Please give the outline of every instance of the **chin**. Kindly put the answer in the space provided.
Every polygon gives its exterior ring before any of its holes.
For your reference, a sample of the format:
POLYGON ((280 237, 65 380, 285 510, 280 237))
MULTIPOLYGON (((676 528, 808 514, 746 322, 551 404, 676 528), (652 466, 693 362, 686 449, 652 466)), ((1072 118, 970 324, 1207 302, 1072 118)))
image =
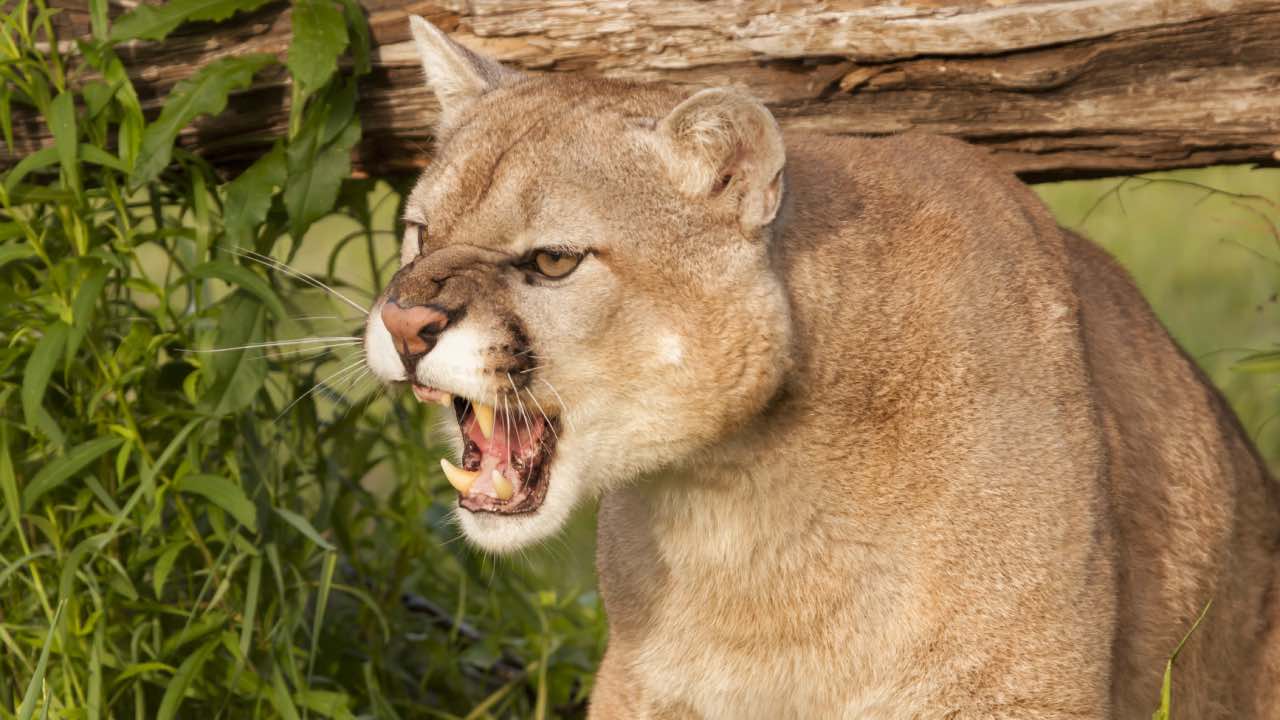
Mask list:
POLYGON ((548 474, 546 493, 540 505, 534 510, 517 514, 498 513, 481 510, 472 510, 461 504, 456 508, 455 513, 466 539, 475 546, 487 552, 506 554, 537 544, 557 534, 567 522, 577 504, 581 494, 576 473, 569 473, 553 466, 548 474))

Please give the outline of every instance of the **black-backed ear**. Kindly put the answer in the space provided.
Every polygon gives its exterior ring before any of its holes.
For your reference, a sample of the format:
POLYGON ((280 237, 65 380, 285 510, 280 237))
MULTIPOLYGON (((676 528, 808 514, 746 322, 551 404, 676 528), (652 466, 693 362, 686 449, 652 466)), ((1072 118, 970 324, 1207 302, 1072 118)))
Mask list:
POLYGON ((776 216, 782 200, 785 147, 776 120, 759 101, 741 92, 724 88, 713 88, 700 91, 684 101, 657 124, 656 130, 662 139, 664 158, 675 182, 686 194, 710 198, 720 197, 737 208, 740 223, 745 231, 756 230, 770 223, 776 216))
POLYGON ((520 73, 506 68, 496 61, 478 54, 451 40, 443 31, 419 16, 412 16, 410 20, 411 30, 425 73, 427 86, 436 96, 441 106, 441 127, 451 127, 470 104, 485 94, 520 77, 520 73))

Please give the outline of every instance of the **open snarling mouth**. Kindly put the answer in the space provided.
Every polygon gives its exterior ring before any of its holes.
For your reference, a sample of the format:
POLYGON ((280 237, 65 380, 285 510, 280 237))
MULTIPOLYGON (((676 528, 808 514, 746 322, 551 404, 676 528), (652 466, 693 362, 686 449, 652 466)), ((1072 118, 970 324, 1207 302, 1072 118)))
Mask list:
POLYGON ((414 395, 421 401, 441 404, 451 407, 459 424, 463 439, 463 452, 461 469, 442 457, 441 465, 447 479, 459 494, 459 505, 470 511, 503 514, 518 514, 536 511, 544 501, 548 487, 547 477, 558 434, 557 422, 540 413, 532 413, 519 406, 498 409, 488 405, 449 395, 436 389, 413 384, 414 395))

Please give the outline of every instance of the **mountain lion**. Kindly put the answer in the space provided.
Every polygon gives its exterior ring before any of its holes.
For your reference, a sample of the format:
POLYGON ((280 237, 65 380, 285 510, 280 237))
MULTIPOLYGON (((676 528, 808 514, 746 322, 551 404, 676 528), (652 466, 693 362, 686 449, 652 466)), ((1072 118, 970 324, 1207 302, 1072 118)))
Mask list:
POLYGON ((430 88, 442 104, 435 158, 407 199, 401 266, 368 317, 365 343, 370 365, 383 381, 408 384, 421 401, 442 403, 457 417, 457 458, 442 468, 459 495, 457 517, 469 541, 491 552, 520 548, 555 534, 574 508, 600 497, 598 568, 611 634, 591 700, 591 718, 1140 718, 1156 707, 1165 660, 1208 602, 1212 607, 1175 665, 1174 706, 1180 718, 1280 718, 1279 493, 1227 405, 1163 329, 1122 269, 1093 244, 1060 228, 1033 194, 979 150, 938 137, 842 138, 784 133, 764 106, 739 90, 682 88, 513 71, 462 47, 418 17, 411 24, 430 88))

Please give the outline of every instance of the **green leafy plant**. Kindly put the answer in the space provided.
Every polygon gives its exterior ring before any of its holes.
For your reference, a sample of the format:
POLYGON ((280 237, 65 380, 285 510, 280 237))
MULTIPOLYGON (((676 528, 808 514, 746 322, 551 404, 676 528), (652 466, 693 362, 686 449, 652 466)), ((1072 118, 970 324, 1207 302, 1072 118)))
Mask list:
POLYGON ((602 644, 602 616, 589 582, 549 571, 559 560, 547 553, 498 565, 463 546, 450 519, 453 492, 435 472, 430 410, 388 399, 363 379, 358 334, 367 293, 393 264, 397 247, 385 208, 397 195, 371 181, 350 179, 350 152, 360 137, 357 76, 369 69, 367 28, 354 1, 294 0, 294 42, 283 65, 293 80, 289 132, 231 181, 180 143, 180 131, 202 115, 216 114, 259 73, 281 68, 281 57, 249 55, 220 59, 174 87, 157 114, 146 112, 114 47, 131 40, 161 40, 190 20, 216 21, 263 5, 262 0, 181 0, 139 7, 110 23, 104 0, 90 2, 93 30, 69 57, 59 53, 49 7, 21 0, 0 19, 0 131, 13 146, 12 107, 27 107, 47 124, 55 141, 2 173, 0 190, 0 718, 349 717, 579 717, 602 644), (312 226, 335 213, 355 229, 336 238, 312 226), (340 268, 368 265, 364 286, 345 280, 340 268))

